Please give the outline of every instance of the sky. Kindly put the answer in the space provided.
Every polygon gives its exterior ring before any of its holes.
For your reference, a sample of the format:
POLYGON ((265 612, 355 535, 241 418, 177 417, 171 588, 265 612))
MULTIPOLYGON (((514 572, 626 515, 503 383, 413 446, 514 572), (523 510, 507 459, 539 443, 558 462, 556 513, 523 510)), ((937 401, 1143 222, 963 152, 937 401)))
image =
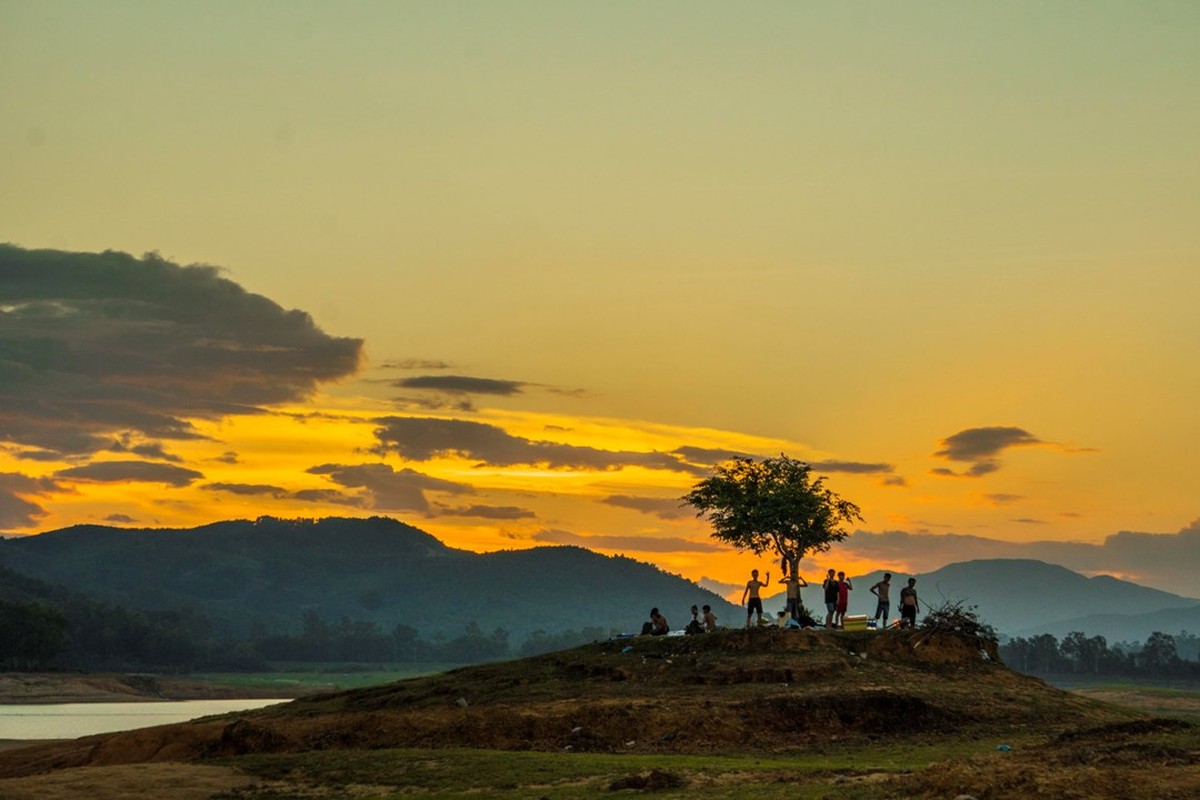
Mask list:
POLYGON ((632 556, 735 595, 761 559, 722 547, 679 498, 730 454, 804 459, 864 515, 849 538, 801 568, 919 572, 973 557, 1034 557, 1200 597, 1200 413, 1200 6, 1190 2, 832 3, 774 2, 79 2, 0 0, 0 458, 0 533, 25 536, 80 523, 179 528, 230 518, 390 515, 475 552, 563 543, 632 556))

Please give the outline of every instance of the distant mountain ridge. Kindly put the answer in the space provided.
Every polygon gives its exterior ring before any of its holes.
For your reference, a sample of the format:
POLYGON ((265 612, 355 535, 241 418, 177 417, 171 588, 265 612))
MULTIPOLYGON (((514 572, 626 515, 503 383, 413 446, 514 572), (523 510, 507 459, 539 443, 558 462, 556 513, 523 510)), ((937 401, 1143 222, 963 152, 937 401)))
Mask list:
MULTIPOLYGON (((1119 641, 1143 629, 1146 633, 1132 637, 1139 642, 1155 630, 1177 634, 1176 613, 1190 608, 1200 615, 1200 599, 1189 598, 1109 576, 1088 577, 1060 566, 1030 559, 989 559, 953 563, 927 574, 891 570, 893 615, 900 590, 911 576, 917 578, 916 586, 924 608, 935 607, 946 601, 961 601, 977 607, 978 616, 1004 634, 1025 636, 1060 630, 1064 624, 1085 626, 1069 628, 1119 641)), ((851 595, 851 613, 874 613, 875 599, 867 590, 882 578, 882 570, 852 579, 856 590, 851 595)))
POLYGON ((546 547, 481 554, 450 548, 426 532, 388 517, 309 520, 258 519, 221 522, 190 529, 126 529, 88 524, 0 542, 0 563, 17 573, 134 608, 157 609, 198 608, 224 633, 243 637, 252 624, 274 631, 298 631, 302 615, 309 610, 332 622, 344 617, 378 623, 387 631, 397 624, 409 625, 426 635, 457 636, 471 620, 487 631, 503 627, 517 640, 538 629, 554 632, 591 626, 636 630, 652 606, 661 607, 674 627, 683 627, 691 604, 710 604, 724 623, 736 620, 741 609, 689 581, 632 558, 604 556, 578 547, 546 547))

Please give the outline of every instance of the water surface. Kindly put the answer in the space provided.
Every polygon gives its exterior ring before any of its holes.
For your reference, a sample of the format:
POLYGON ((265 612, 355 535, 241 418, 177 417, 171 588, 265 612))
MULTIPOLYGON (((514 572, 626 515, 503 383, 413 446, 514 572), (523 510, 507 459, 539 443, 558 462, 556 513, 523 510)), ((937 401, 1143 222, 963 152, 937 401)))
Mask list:
POLYGON ((11 705, 0 705, 0 740, 62 739, 176 723, 211 715, 259 708, 289 701, 278 699, 223 699, 215 700, 11 705))

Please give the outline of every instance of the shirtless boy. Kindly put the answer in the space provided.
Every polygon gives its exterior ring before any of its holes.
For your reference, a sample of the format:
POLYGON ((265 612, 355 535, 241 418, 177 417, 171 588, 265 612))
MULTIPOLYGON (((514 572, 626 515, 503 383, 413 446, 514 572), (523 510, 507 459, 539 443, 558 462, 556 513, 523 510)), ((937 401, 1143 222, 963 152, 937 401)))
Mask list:
POLYGON ((769 571, 766 575, 766 581, 759 581, 759 572, 754 568, 751 572, 751 578, 747 583, 742 596, 741 603, 747 607, 746 628, 750 627, 752 613, 757 612, 758 623, 762 625, 763 617, 763 607, 760 593, 760 589, 769 585, 769 571), (747 604, 747 597, 750 598, 747 604))
POLYGON ((891 573, 884 573, 882 580, 870 587, 869 591, 877 596, 877 606, 874 619, 876 626, 886 628, 888 623, 890 608, 889 592, 890 588, 891 573))

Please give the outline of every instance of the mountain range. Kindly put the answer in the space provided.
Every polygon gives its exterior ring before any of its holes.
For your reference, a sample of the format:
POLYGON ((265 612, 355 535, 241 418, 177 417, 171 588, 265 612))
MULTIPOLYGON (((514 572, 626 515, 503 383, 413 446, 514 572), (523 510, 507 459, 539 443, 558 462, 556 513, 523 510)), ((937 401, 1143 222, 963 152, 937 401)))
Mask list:
POLYGON ((486 632, 503 627, 516 641, 539 629, 550 633, 587 627, 639 630, 651 607, 660 607, 674 627, 683 627, 691 604, 710 604, 723 623, 737 619, 741 609, 691 582, 634 559, 604 556, 579 547, 559 546, 479 554, 451 548, 417 528, 387 517, 290 520, 267 518, 221 522, 190 529, 132 529, 85 525, 0 541, 0 564, 15 572, 123 606, 144 609, 195 609, 204 612, 222 635, 245 636, 252 626, 275 633, 298 631, 307 612, 333 623, 344 617, 378 623, 387 631, 397 624, 410 625, 427 638, 458 636, 470 621, 486 632))
MULTIPOLYGON (((950 602, 973 606, 981 619, 1006 635, 1027 637, 1049 632, 1060 638, 1072 631, 1104 636, 1110 641, 1141 642, 1154 631, 1174 634, 1191 626, 1194 631, 1200 610, 1200 599, 1189 598, 1105 575, 1088 577, 1057 565, 1029 559, 990 559, 953 563, 927 574, 892 571, 892 613, 894 617, 900 589, 914 576, 923 610, 950 602)), ((856 589, 851 594, 850 613, 874 614, 876 600, 867 590, 882 578, 883 570, 851 579, 856 589)))
MULTIPOLYGON (((653 605, 661 608, 674 628, 684 627, 690 605, 710 604, 723 625, 736 626, 743 621, 743 609, 681 577, 624 556, 604 556, 579 547, 557 546, 479 554, 451 548, 417 528, 387 517, 284 520, 268 517, 215 523, 191 529, 135 529, 81 525, 27 537, 0 540, 0 564, 17 573, 122 606, 154 610, 202 610, 222 636, 244 637, 252 627, 276 633, 297 632, 306 612, 332 623, 343 618, 377 623, 387 631, 397 624, 409 625, 426 637, 456 637, 470 621, 487 631, 502 627, 517 641, 538 629, 551 633, 588 627, 637 631, 653 605)), ((1022 559, 992 559, 955 563, 922 575, 892 570, 892 614, 895 618, 900 588, 914 576, 924 609, 960 600, 1003 634, 1027 637, 1049 631, 1060 638, 1074 629, 1116 641, 1142 641, 1154 630, 1172 634, 1196 625, 1200 601, 1107 576, 1087 577, 1057 565, 1022 559)), ((882 578, 882 570, 852 578, 850 614, 873 614, 876 602, 867 589, 882 578)), ((805 604, 820 618, 825 605, 816 582, 801 593, 805 604)), ((783 606, 782 594, 765 600, 769 613, 783 606)))

